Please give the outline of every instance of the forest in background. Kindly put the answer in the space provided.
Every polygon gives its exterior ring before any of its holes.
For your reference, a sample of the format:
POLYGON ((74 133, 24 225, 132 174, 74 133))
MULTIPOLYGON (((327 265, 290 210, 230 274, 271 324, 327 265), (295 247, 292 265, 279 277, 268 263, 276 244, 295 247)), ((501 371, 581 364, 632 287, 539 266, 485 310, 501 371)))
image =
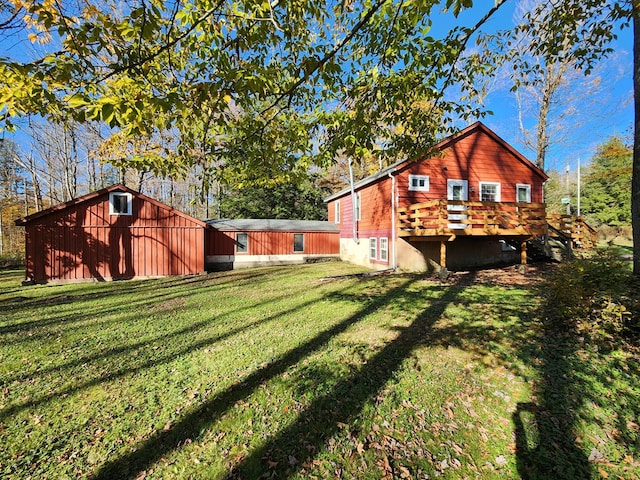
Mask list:
MULTIPOLYGON (((180 177, 162 176, 146 168, 136 169, 129 166, 114 166, 118 159, 110 158, 98 127, 92 124, 71 124, 63 125, 41 125, 31 131, 39 151, 27 153, 11 140, 0 140, 0 182, 2 189, 0 200, 0 255, 20 256, 24 250, 24 229, 14 225, 16 219, 116 183, 122 183, 140 192, 197 218, 275 218, 309 220, 325 220, 327 213, 323 198, 349 184, 349 169, 347 160, 341 157, 331 166, 323 169, 314 168, 288 182, 251 182, 224 184, 212 179, 205 187, 202 173, 195 168, 186 170, 180 177)), ((599 147, 595 155, 582 169, 580 187, 576 172, 551 170, 547 172, 550 178, 544 186, 548 212, 579 214, 595 227, 611 226, 617 229, 631 226, 631 196, 632 150, 622 137, 612 137, 599 147), (578 188, 580 188, 580 204, 578 212, 578 188)), ((387 167, 372 157, 363 157, 353 165, 355 181, 387 167)))

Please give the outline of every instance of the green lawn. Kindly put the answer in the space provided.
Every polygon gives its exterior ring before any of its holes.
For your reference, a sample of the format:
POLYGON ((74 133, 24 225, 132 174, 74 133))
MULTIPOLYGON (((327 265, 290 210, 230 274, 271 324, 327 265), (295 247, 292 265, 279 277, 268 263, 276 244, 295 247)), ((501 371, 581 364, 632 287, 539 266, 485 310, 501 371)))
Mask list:
POLYGON ((637 478, 640 471, 638 355, 634 348, 617 346, 604 352, 549 320, 550 303, 538 283, 507 285, 484 280, 475 273, 459 273, 442 282, 430 277, 407 275, 324 278, 361 272, 357 267, 334 262, 296 267, 266 268, 182 278, 56 286, 21 287, 22 271, 0 271, 0 475, 4 478, 359 478, 637 478))

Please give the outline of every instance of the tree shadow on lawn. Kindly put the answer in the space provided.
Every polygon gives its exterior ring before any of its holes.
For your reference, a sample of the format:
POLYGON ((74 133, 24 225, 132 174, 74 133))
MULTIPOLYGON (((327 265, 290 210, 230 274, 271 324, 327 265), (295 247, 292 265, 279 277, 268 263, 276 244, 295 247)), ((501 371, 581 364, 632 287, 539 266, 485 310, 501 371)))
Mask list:
POLYGON ((518 471, 523 479, 590 479, 591 475, 588 457, 578 443, 577 424, 580 410, 593 393, 579 381, 577 375, 584 367, 577 357, 578 341, 576 332, 557 325, 549 318, 542 318, 542 336, 537 343, 540 364, 538 368, 540 377, 534 390, 534 398, 538 401, 518 403, 513 419, 516 442, 516 454, 518 471))
MULTIPOLYGON (((25 409, 39 406, 55 398, 67 396, 106 382, 113 381, 146 369, 169 363, 180 357, 223 341, 227 339, 277 320, 287 315, 301 311, 317 302, 317 298, 298 304, 289 309, 279 311, 273 315, 243 324, 197 341, 193 341, 195 334, 200 331, 224 318, 237 318, 243 311, 258 309, 264 304, 274 301, 274 297, 259 303, 254 303, 249 306, 227 312, 223 315, 194 323, 170 333, 165 333, 154 338, 111 349, 99 354, 93 353, 85 355, 71 361, 29 373, 22 372, 18 375, 3 380, 0 385, 7 385, 12 382, 29 380, 36 375, 40 377, 53 373, 64 379, 75 374, 74 369, 83 365, 83 375, 90 375, 84 379, 75 376, 73 385, 63 388, 49 388, 40 396, 0 409, 0 420, 10 417, 25 409), (98 366, 98 371, 105 374, 96 375, 92 365, 98 366), (168 351, 159 354, 156 349, 160 346, 168 351), (117 362, 118 358, 123 358, 123 362, 117 362), (130 355, 134 351, 139 352, 135 355, 130 355), (104 361, 112 359, 110 363, 104 361)), ((282 292, 276 299, 283 299, 289 296, 282 292)))
MULTIPOLYGON (((146 280, 132 280, 92 284, 76 284, 71 286, 80 288, 81 292, 48 296, 41 298, 27 298, 22 296, 0 300, 0 306, 5 311, 13 312, 13 319, 23 312, 38 308, 50 308, 54 310, 59 306, 80 302, 121 297, 122 301, 118 303, 110 302, 111 308, 105 309, 99 306, 96 313, 101 315, 121 311, 125 306, 128 311, 138 306, 144 306, 152 300, 160 301, 164 298, 170 299, 178 296, 189 295, 215 287, 218 294, 222 291, 222 286, 236 288, 254 283, 262 278, 285 274, 287 270, 274 268, 261 271, 251 271, 226 273, 222 275, 178 277, 146 280), (170 292, 183 287, 188 289, 175 294, 170 292)), ((61 326, 68 330, 73 329, 73 324, 87 319, 87 311, 82 311, 80 315, 75 314, 65 315, 57 314, 50 318, 18 322, 10 321, 0 327, 0 343, 13 343, 21 341, 30 341, 38 337, 37 329, 61 326), (11 334, 20 334, 17 338, 12 337, 7 340, 1 337, 11 334)), ((34 287, 22 287, 21 292, 34 287)), ((49 335, 48 331, 42 335, 49 335)))
MULTIPOLYGON (((589 452, 578 429, 578 423, 595 421, 585 411, 591 403, 598 404, 615 401, 603 399, 602 391, 615 390, 608 372, 593 368, 588 356, 581 356, 580 352, 585 346, 575 321, 559 320, 550 290, 551 286, 543 280, 533 290, 543 303, 532 313, 518 316, 518 323, 505 326, 483 321, 463 321, 434 328, 429 335, 432 344, 451 345, 472 352, 490 362, 495 362, 534 384, 532 401, 518 403, 512 416, 515 438, 516 462, 519 475, 526 480, 567 479, 592 479, 592 466, 589 460, 589 452), (527 378, 531 368, 535 378, 527 378), (521 364, 525 365, 524 371, 520 368, 521 364)), ((626 405, 632 412, 629 417, 636 418, 640 415, 639 394, 616 391, 615 396, 626 398, 614 400, 626 405)), ((628 427, 620 419, 617 426, 622 438, 628 427)), ((497 306, 498 316, 502 313, 514 314, 503 306, 497 306)), ((618 440, 628 448, 634 448, 627 439, 618 440)))
MULTIPOLYGON (((228 478, 289 477, 300 471, 344 424, 350 424, 361 412, 366 403, 377 396, 410 355, 420 346, 455 346, 479 355, 490 355, 507 368, 518 372, 520 362, 535 371, 536 379, 532 401, 519 403, 512 415, 518 472, 524 479, 568 478, 591 479, 590 464, 576 433, 581 408, 589 401, 599 401, 597 392, 581 380, 590 374, 584 360, 579 357, 580 340, 573 325, 558 325, 553 316, 554 304, 546 303, 535 314, 519 316, 518 323, 497 329, 485 322, 463 321, 453 325, 439 322, 448 306, 457 303, 472 303, 463 289, 473 283, 474 273, 457 278, 455 283, 435 288, 443 292, 435 299, 421 300, 431 302, 396 337, 380 348, 361 369, 344 378, 339 378, 328 393, 316 397, 292 424, 277 432, 239 461, 228 474, 228 478), (500 345, 508 347, 509 351, 495 350, 500 345)), ((417 306, 409 288, 419 278, 411 277, 393 290, 370 296, 358 312, 254 372, 240 382, 206 401, 167 430, 157 431, 132 452, 103 465, 94 478, 135 478, 167 454, 180 448, 184 443, 197 438, 238 402, 247 399, 262 385, 327 345, 331 340, 379 309, 402 304, 417 306)), ((509 305, 497 305, 498 313, 508 316, 513 312, 509 305)), ((607 378, 596 378, 599 383, 606 384, 607 378)), ((544 285, 538 293, 545 299, 544 285)))
MULTIPOLYGON (((111 357, 121 355, 151 346, 165 346, 169 344, 171 339, 176 338, 182 340, 185 335, 191 337, 199 331, 221 321, 240 318, 242 314, 255 310, 259 310, 262 306, 290 297, 287 292, 277 292, 276 296, 235 309, 226 311, 219 315, 187 325, 169 332, 162 331, 154 337, 140 341, 114 347, 99 352, 89 351, 84 355, 67 362, 54 364, 48 367, 38 366, 36 370, 21 370, 12 375, 0 379, 0 386, 16 381, 31 379, 35 376, 42 376, 48 373, 69 371, 69 375, 75 373, 71 371, 74 367, 93 364, 111 357)), ((109 309, 100 309, 98 306, 96 311, 89 314, 84 310, 73 318, 84 323, 75 327, 62 328, 55 331, 56 335, 66 334, 77 329, 83 329, 83 338, 93 334, 91 328, 100 330, 112 323, 122 323, 138 319, 137 313, 131 313, 133 307, 146 307, 145 310, 156 310, 161 313, 165 310, 164 304, 156 305, 156 301, 167 294, 157 295, 147 296, 138 303, 133 304, 125 300, 122 304, 111 305, 109 309), (130 312, 127 316, 121 316, 108 321, 94 319, 89 326, 85 323, 97 317, 103 317, 108 314, 121 311, 130 312)), ((310 301, 272 316, 253 322, 240 328, 235 328, 230 331, 215 337, 214 342, 241 332, 252 326, 258 326, 309 305, 314 301, 310 301)), ((43 338, 51 337, 52 332, 48 329, 36 334, 41 328, 31 328, 22 336, 22 342, 33 342, 43 338)), ((167 296, 166 311, 170 313, 175 307, 169 300, 176 298, 181 298, 183 294, 167 296)), ((14 345, 21 342, 20 339, 5 338, 0 344, 14 345)), ((127 357, 124 363, 120 365, 117 371, 130 372, 127 361, 131 358, 127 357)), ((181 349, 180 354, 187 354, 190 350, 181 349)), ((190 346, 181 340, 181 348, 190 346)), ((191 295, 201 288, 199 288, 190 290, 191 295)), ((60 392, 50 392, 54 395, 60 392)), ((161 322, 166 320, 159 318, 161 322)), ((205 289, 210 287, 200 287, 205 289)))
MULTIPOLYGON (((318 451, 325 440, 340 428, 340 424, 347 423, 359 414, 367 401, 376 396, 413 351, 424 343, 425 334, 441 316, 449 303, 454 300, 459 290, 458 286, 450 286, 445 288, 438 301, 422 312, 390 342, 369 360, 363 370, 352 376, 339 380, 331 392, 315 399, 293 424, 277 433, 237 465, 230 475, 256 478, 270 471, 265 459, 268 454, 270 461, 288 467, 286 474, 290 474, 318 451), (295 456, 297 464, 289 467, 288 456, 295 456)), ((286 371, 291 366, 296 364, 328 344, 334 338, 376 311, 407 296, 407 288, 417 281, 423 281, 420 277, 410 276, 407 280, 389 292, 373 297, 356 313, 285 354, 278 359, 256 370, 245 379, 205 402, 166 431, 158 431, 129 454, 106 463, 95 475, 95 479, 135 478, 165 455, 178 448, 188 440, 197 438, 237 402, 247 398, 261 385, 286 371)), ((424 302, 424 298, 415 300, 424 302)))

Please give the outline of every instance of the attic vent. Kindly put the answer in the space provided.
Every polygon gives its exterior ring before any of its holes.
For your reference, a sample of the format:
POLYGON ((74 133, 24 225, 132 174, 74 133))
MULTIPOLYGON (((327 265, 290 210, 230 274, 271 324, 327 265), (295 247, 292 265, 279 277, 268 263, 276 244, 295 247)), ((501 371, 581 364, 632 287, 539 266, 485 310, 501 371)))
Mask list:
POLYGON ((111 192, 109 198, 109 210, 110 215, 132 215, 132 196, 130 193, 122 192, 111 192))

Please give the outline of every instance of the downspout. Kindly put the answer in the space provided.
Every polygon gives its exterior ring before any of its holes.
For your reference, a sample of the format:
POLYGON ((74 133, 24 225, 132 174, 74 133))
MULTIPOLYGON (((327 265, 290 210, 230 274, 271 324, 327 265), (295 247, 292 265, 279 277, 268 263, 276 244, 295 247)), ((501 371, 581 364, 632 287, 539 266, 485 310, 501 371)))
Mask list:
POLYGON ((396 198, 395 177, 392 172, 389 172, 388 175, 392 182, 391 187, 391 239, 392 259, 392 263, 391 267, 394 271, 397 269, 396 246, 396 239, 397 235, 396 230, 396 198))
POLYGON ((357 244, 359 244, 358 234, 357 230, 356 207, 356 199, 354 187, 353 171, 352 160, 350 156, 348 164, 349 166, 350 183, 352 206, 352 229, 353 241, 357 244))

